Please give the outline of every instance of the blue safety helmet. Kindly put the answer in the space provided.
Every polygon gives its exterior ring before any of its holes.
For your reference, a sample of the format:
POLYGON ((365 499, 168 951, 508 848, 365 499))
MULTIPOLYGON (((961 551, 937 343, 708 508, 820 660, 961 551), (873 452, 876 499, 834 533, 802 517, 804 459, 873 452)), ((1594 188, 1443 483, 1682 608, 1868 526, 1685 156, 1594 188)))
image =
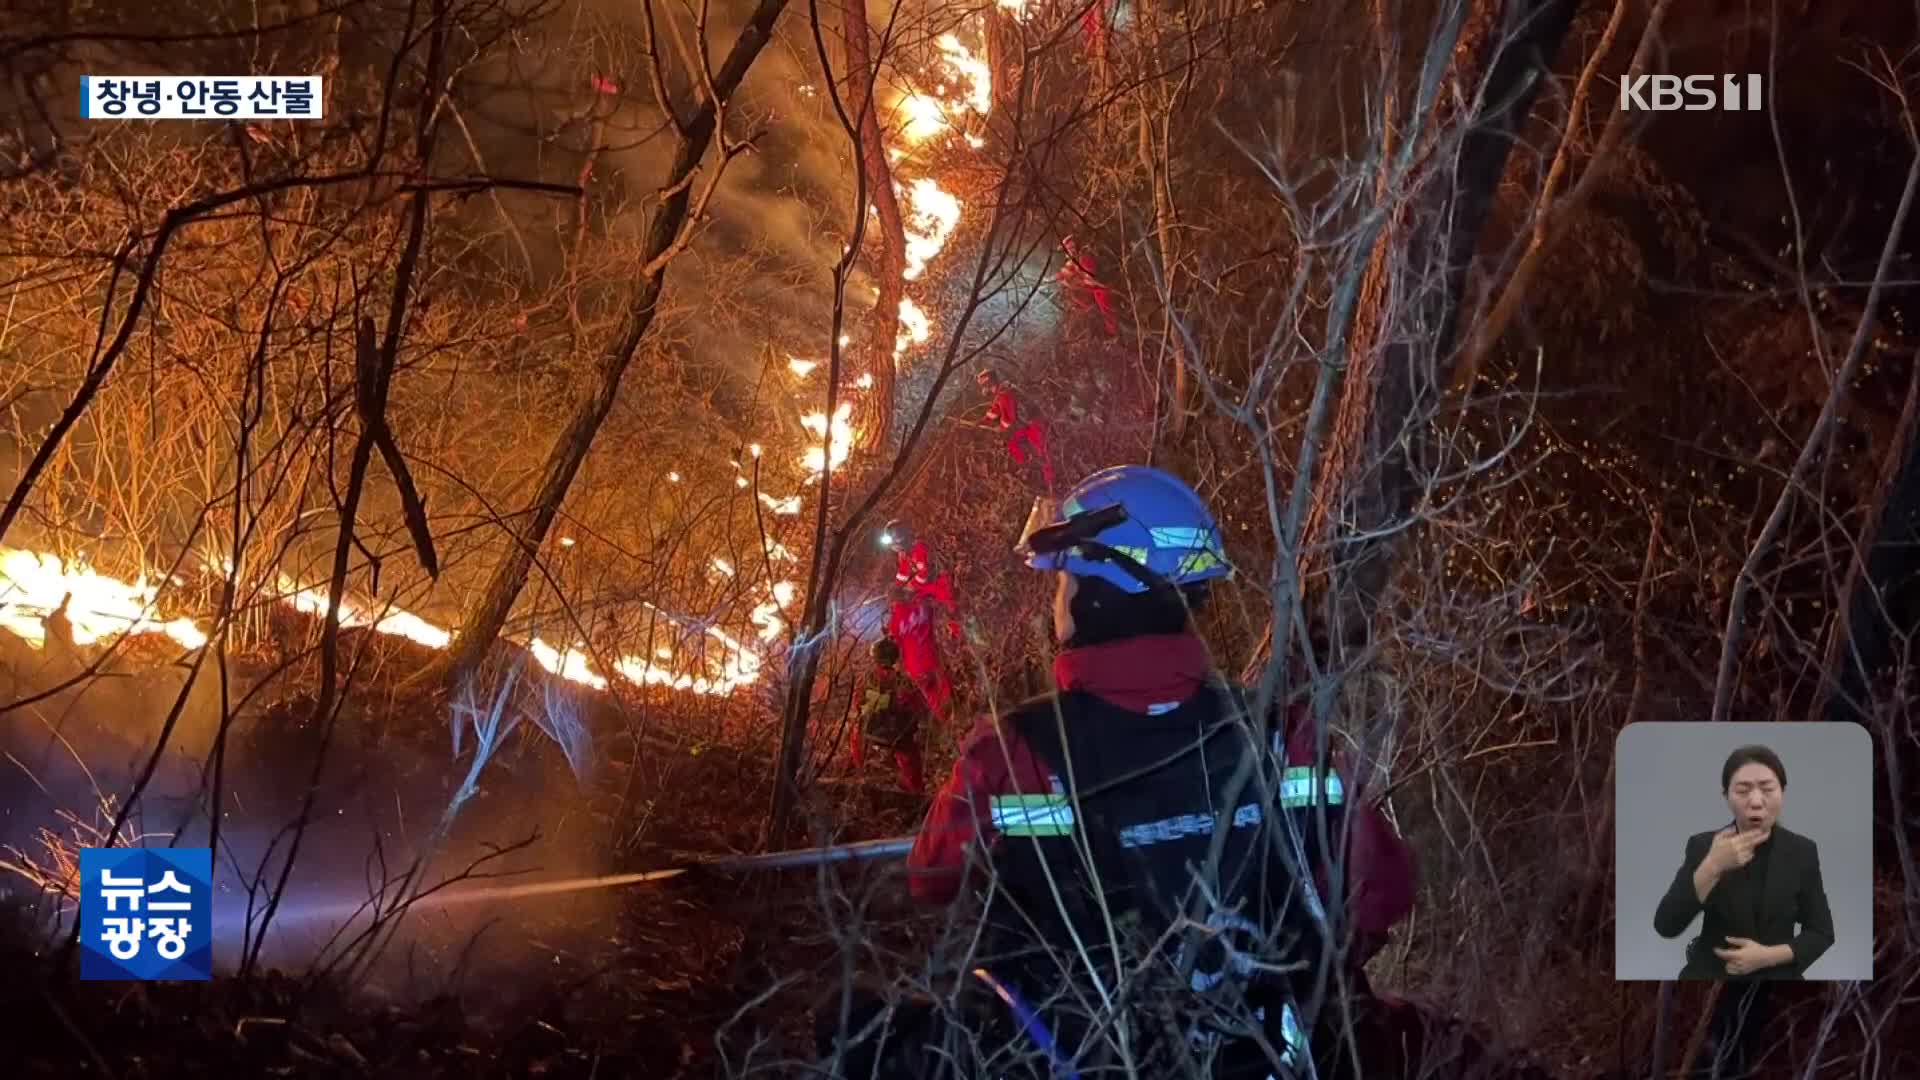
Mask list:
POLYGON ((1058 504, 1047 498, 1036 499, 1016 550, 1032 568, 1103 579, 1129 593, 1140 594, 1155 587, 1180 586, 1231 575, 1218 525, 1201 499, 1188 485, 1164 471, 1144 466, 1118 466, 1099 471, 1081 482, 1058 504))

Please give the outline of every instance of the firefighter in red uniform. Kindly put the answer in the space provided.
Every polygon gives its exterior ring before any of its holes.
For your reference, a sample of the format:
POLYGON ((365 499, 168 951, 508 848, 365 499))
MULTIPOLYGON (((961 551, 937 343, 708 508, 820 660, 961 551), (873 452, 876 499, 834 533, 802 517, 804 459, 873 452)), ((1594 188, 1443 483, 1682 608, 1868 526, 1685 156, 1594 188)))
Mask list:
POLYGON ((883 638, 872 645, 871 656, 875 666, 860 695, 851 754, 856 771, 865 767, 865 750, 868 742, 892 752, 902 789, 917 795, 925 789, 921 741, 928 705, 919 687, 897 667, 903 652, 892 638, 883 638))
POLYGON ((1040 462, 1046 487, 1050 493, 1054 486, 1054 475, 1043 428, 1038 420, 1029 420, 1024 426, 1019 423, 1018 406, 1010 386, 1000 381, 990 369, 984 369, 975 376, 977 384, 991 399, 986 418, 988 424, 996 424, 1005 436, 1007 449, 1016 464, 1026 464, 1029 452, 1040 462))
POLYGON ((933 574, 926 542, 915 539, 903 522, 890 522, 882 532, 882 543, 897 552, 896 580, 886 631, 900 646, 903 669, 921 689, 935 718, 942 718, 952 695, 952 685, 940 653, 935 620, 943 617, 949 638, 958 640, 961 633, 949 573, 933 574))
POLYGON ((1083 312, 1093 307, 1099 310, 1109 336, 1117 335, 1118 330, 1109 289, 1094 276, 1095 267, 1092 259, 1081 251, 1071 236, 1062 239, 1062 248, 1068 260, 1056 274, 1057 280, 1072 293, 1077 307, 1083 312))
MULTIPOLYGON (((969 968, 988 1023, 1018 1036, 1058 1076, 1114 1063, 1114 1009, 1131 1015, 1137 1075, 1184 1075, 1176 1063, 1214 1054, 1214 1077, 1291 1077, 1307 1068, 1313 1004, 1326 998, 1331 960, 1357 910, 1330 909, 1325 839, 1346 836, 1347 781, 1312 753, 1313 740, 1250 720, 1243 693, 1220 678, 1189 617, 1213 581, 1229 573, 1217 526, 1199 497, 1180 480, 1156 469, 1130 466, 1096 472, 1056 507, 1040 499, 1020 545, 1029 566, 1055 573, 1056 691, 977 725, 932 805, 908 859, 910 890, 922 902, 943 903, 957 896, 982 866, 992 867, 986 939, 969 968), (1178 1002, 1178 1016, 1146 1014, 1178 1002)), ((934 1075, 926 1066, 964 1045, 931 1005, 895 1009, 895 1048, 873 1073, 873 1050, 850 1049, 841 1059, 847 1076, 934 1075)), ((1388 880, 1360 890, 1378 901, 1364 917, 1392 922, 1411 882, 1388 880)), ((869 1001, 851 1012, 848 1033, 880 1015, 869 1001)))

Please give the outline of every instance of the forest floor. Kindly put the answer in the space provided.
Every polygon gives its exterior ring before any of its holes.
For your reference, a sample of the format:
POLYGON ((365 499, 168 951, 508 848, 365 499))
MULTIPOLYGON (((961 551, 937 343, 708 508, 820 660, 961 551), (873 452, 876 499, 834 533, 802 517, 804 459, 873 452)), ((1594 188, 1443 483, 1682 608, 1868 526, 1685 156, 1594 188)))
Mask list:
MULTIPOLYGON (((271 950, 251 978, 232 978, 240 950, 216 914, 216 979, 201 983, 82 983, 37 926, 37 909, 16 877, 0 885, 0 1030, 15 1077, 673 1077, 809 1075, 815 1010, 833 1000, 848 963, 859 962, 863 978, 890 978, 925 962, 942 916, 910 907, 897 861, 730 876, 700 871, 657 882, 423 911, 404 923, 397 948, 352 979, 327 966, 326 933, 300 924, 303 902, 364 895, 369 860, 398 860, 442 810, 471 759, 449 755, 448 706, 434 694, 405 691, 403 675, 427 658, 386 643, 345 704, 335 767, 324 776, 312 835, 271 950)), ((765 746, 660 731, 628 738, 627 712, 582 709, 600 750, 584 784, 553 741, 526 724, 499 748, 444 846, 442 874, 503 848, 483 866, 497 885, 683 866, 687 857, 759 851, 772 766, 765 746)), ((251 706, 233 734, 231 807, 226 844, 248 847, 248 813, 266 830, 296 813, 313 757, 305 697, 251 706)), ((0 784, 0 826, 46 819, 59 788, 38 732, 55 715, 64 745, 93 746, 101 785, 111 784, 99 730, 127 720, 71 704, 30 722, 0 715, 0 747, 47 785, 38 802, 0 784)), ((918 823, 924 801, 894 789, 888 762, 857 778, 830 769, 810 808, 815 820, 842 823, 819 843, 906 835, 918 823)), ((1556 1047, 1540 1047, 1560 1068, 1527 1076, 1603 1077, 1638 1056, 1625 983, 1568 1015, 1556 1047)), ((1573 997, 1602 983, 1573 979, 1508 985, 1538 1002, 1573 997)), ((1690 1030, 1696 997, 1684 988, 1675 1031, 1690 1030)), ((1796 1043, 1819 1025, 1811 1015, 1782 1026, 1796 1043)), ((1412 971, 1392 981, 1438 985, 1432 972, 1412 971)), ((951 755, 934 736, 934 776, 951 755)))
MULTIPOLYGON (((314 813, 315 823, 271 949, 254 978, 147 984, 72 981, 44 927, 45 905, 13 874, 0 883, 0 962, 11 974, 0 994, 18 1076, 704 1076, 754 1060, 770 1075, 787 1074, 774 1060, 808 1050, 812 1002, 832 989, 814 973, 838 967, 818 896, 871 896, 883 937, 911 926, 897 863, 726 877, 700 871, 658 882, 422 910, 403 923, 397 946, 362 976, 312 977, 335 919, 305 919, 303 902, 365 896, 368 865, 384 857, 394 869, 440 815, 471 761, 472 734, 459 760, 449 754, 448 706, 435 695, 400 690, 410 647, 382 644, 385 654, 347 700, 314 813)), ((769 756, 757 748, 656 733, 636 741, 611 709, 582 709, 600 752, 584 784, 554 743, 529 723, 502 742, 444 844, 433 880, 481 859, 489 881, 451 884, 456 889, 673 867, 691 856, 757 851, 771 775, 769 756)), ((231 788, 223 850, 295 817, 312 761, 313 734, 301 723, 312 701, 300 698, 252 707, 234 727, 228 777, 231 788)), ((86 748, 95 781, 110 789, 105 714, 82 697, 0 725, 0 748, 33 768, 34 781, 4 799, 5 841, 33 854, 28 831, 77 806, 53 762, 68 745, 86 748)), ((907 834, 924 806, 877 769, 822 785, 815 816, 848 821, 836 842, 907 834)), ((232 971, 241 953, 216 907, 216 970, 232 971)))

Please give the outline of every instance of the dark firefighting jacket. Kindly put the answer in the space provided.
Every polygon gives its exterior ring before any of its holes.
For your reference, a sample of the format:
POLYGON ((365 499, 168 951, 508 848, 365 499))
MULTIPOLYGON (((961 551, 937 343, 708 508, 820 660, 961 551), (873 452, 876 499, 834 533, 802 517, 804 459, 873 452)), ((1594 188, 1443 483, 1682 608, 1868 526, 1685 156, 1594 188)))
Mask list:
MULTIPOLYGON (((1353 900, 1327 891, 1353 884, 1354 873, 1329 881, 1324 853, 1342 840, 1346 793, 1339 770, 1315 768, 1311 743, 1249 720, 1239 691, 1213 680, 1205 646, 1189 634, 1137 639, 1063 653, 1054 666, 1061 689, 978 726, 932 808, 908 861, 916 897, 937 902, 957 892, 968 851, 990 853, 988 931, 977 961, 1034 998, 1064 1030, 1086 1027, 1114 1001, 1098 1000, 1101 986, 1149 1004, 1171 988, 1219 999, 1225 1012, 1302 994, 1297 976, 1277 977, 1269 968, 1297 962, 1310 979, 1353 900)), ((1410 868, 1390 866, 1361 922, 1396 922, 1410 899, 1410 868)))

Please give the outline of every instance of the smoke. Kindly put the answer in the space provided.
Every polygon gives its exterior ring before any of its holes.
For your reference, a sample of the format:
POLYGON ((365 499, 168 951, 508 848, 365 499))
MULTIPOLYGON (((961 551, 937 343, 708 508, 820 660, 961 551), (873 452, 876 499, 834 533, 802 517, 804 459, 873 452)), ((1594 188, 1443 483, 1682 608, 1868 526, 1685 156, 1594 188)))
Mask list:
MULTIPOLYGON (((833 268, 845 243, 853 189, 851 154, 825 89, 804 7, 791 7, 725 112, 724 137, 732 143, 752 139, 754 149, 731 160, 692 245, 673 265, 653 341, 668 348, 681 379, 709 381, 729 419, 744 427, 754 420, 748 404, 769 349, 821 353, 827 348, 833 268)), ((517 49, 484 62, 467 82, 471 105, 463 117, 484 166, 495 173, 574 184, 589 164, 587 245, 636 246, 644 235, 676 141, 653 92, 641 8, 608 0, 583 0, 560 7, 517 49), (596 76, 620 88, 617 97, 595 91, 596 76)), ((519 240, 500 235, 498 257, 508 267, 519 261, 522 241, 535 259, 533 288, 555 279, 575 260, 575 209, 548 196, 504 195, 498 204, 478 199, 464 210, 472 222, 497 230, 503 205, 519 240)), ((698 48, 689 10, 669 5, 655 10, 669 96, 684 116, 696 100, 684 49, 698 48)), ((745 0, 730 0, 707 7, 706 50, 717 70, 755 5, 745 0)), ((697 186, 703 186, 720 157, 717 147, 709 151, 697 186)), ((871 303, 870 289, 849 291, 860 304, 871 303)), ((470 157, 462 134, 457 157, 470 157)))
MULTIPOLYGON (((397 706, 381 712, 357 694, 343 708, 300 852, 258 958, 265 968, 348 970, 366 942, 374 914, 472 869, 487 885, 602 872, 606 833, 589 812, 588 790, 575 779, 591 766, 594 699, 567 685, 543 684, 523 699, 538 705, 519 724, 494 729, 490 757, 475 769, 472 744, 455 753, 444 721, 397 706), (405 889, 405 873, 423 856, 431 860, 405 889), (478 781, 458 799, 469 775, 478 781)), ((0 819, 0 860, 55 865, 44 839, 56 835, 67 852, 98 844, 154 746, 174 697, 187 683, 184 670, 127 663, 29 706, 15 704, 75 675, 93 658, 76 650, 36 652, 8 634, 0 636, 0 819)), ((214 922, 216 968, 234 971, 286 861, 320 741, 306 697, 245 711, 233 723, 223 781, 214 922)), ((567 943, 602 939, 618 898, 573 896, 410 911, 378 964, 366 966, 367 983, 394 996, 429 995, 502 972, 521 972, 567 943)), ((210 837, 211 746, 222 711, 210 669, 193 683, 168 748, 119 841, 123 845, 206 847, 210 837)), ((27 900, 55 932, 70 926, 71 904, 38 892, 26 878, 0 869, 0 893, 27 900)), ((235 682, 236 701, 249 686, 235 682)))

